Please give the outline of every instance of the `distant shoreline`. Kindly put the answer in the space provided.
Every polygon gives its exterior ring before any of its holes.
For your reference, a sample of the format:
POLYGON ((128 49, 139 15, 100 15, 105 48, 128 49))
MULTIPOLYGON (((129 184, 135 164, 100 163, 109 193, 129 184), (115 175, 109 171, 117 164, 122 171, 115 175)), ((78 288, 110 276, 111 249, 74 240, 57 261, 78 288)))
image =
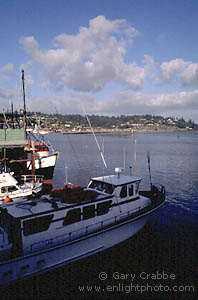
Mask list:
MULTIPOLYGON (((149 133, 174 132, 198 132, 198 130, 189 129, 185 128, 170 128, 163 129, 165 128, 157 129, 144 128, 138 129, 133 129, 133 133, 131 133, 131 129, 122 129, 118 130, 106 129, 99 129, 95 128, 94 131, 95 134, 107 134, 116 135, 127 134, 132 135, 137 132, 149 133)), ((90 130, 83 130, 79 131, 63 131, 62 134, 92 134, 92 131, 90 130)))

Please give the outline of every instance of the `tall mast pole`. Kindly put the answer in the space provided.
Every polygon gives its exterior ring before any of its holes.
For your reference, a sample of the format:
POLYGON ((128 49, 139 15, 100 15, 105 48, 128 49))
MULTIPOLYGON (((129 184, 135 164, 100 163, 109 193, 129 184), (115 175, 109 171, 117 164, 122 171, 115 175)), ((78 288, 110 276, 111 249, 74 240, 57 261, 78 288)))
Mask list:
POLYGON ((26 109, 25 94, 25 85, 24 80, 25 82, 24 77, 24 71, 22 68, 22 82, 23 92, 23 96, 24 110, 24 120, 25 134, 26 132, 26 124, 27 126, 26 121, 26 109))
POLYGON ((11 116, 12 120, 12 125, 14 129, 14 115, 13 106, 13 102, 11 102, 11 112, 12 118, 11 116))

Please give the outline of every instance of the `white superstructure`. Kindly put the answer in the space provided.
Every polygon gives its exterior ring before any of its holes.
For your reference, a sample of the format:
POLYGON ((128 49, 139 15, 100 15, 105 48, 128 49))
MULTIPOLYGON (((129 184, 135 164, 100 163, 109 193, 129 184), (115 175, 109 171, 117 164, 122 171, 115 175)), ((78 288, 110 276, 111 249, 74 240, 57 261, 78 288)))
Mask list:
POLYGON ((20 177, 21 183, 18 182, 13 176, 13 174, 7 172, 4 172, 0 173, 0 204, 2 204, 7 201, 8 202, 13 201, 20 200, 32 195, 32 194, 36 194, 40 192, 42 190, 43 182, 43 177, 41 176, 37 176, 25 175, 20 177))

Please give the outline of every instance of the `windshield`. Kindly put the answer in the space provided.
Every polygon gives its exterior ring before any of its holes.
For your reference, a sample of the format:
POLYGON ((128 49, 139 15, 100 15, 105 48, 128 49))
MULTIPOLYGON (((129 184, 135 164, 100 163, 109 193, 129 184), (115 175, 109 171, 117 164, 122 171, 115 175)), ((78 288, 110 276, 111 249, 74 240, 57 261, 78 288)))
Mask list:
POLYGON ((104 192, 110 194, 112 194, 114 189, 114 188, 111 184, 103 182, 93 180, 93 182, 92 180, 88 187, 94 189, 98 190, 96 191, 104 192))

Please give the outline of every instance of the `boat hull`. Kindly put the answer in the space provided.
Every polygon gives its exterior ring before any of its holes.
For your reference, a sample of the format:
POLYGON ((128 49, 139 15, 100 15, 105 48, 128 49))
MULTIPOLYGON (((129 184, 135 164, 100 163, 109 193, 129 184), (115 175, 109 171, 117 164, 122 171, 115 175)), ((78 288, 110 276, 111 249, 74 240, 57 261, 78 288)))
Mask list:
POLYGON ((138 232, 143 228, 149 217, 148 213, 143 216, 129 219, 117 223, 104 229, 79 238, 49 249, 26 256, 17 258, 10 261, 0 264, 0 272, 1 276, 0 281, 0 286, 8 284, 11 282, 24 279, 53 269, 89 256, 109 248, 128 239, 138 232))
MULTIPOLYGON (((35 162, 35 173, 36 175, 40 175, 44 176, 44 179, 52 179, 53 177, 54 169, 56 164, 57 154, 55 154, 45 157, 41 157, 40 159, 36 159, 35 162)), ((28 161, 27 164, 27 173, 30 174, 32 173, 32 170, 31 161, 28 161)))

